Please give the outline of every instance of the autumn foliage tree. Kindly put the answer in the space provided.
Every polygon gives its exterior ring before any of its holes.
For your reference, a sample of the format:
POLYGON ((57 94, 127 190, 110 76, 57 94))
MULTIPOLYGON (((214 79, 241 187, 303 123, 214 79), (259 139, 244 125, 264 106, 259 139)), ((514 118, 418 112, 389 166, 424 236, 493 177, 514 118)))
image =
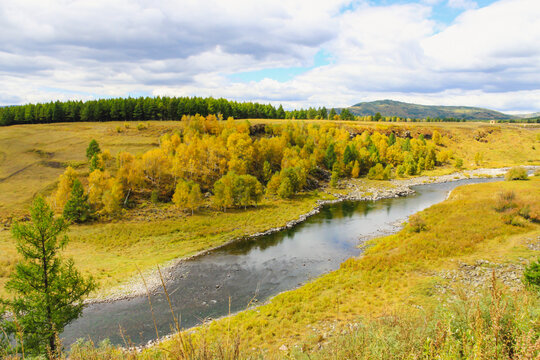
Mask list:
POLYGON ((191 210, 192 216, 196 209, 197 209, 202 205, 203 199, 199 184, 192 181, 188 181, 180 180, 177 184, 173 197, 173 203, 180 208, 186 208, 191 210))
MULTIPOLYGON (((248 121, 223 120, 223 116, 215 115, 202 116, 197 114, 193 116, 182 115, 180 124, 174 131, 160 136, 159 146, 137 155, 122 151, 116 155, 116 164, 112 160, 112 156, 106 151, 91 156, 91 171, 87 179, 81 179, 84 184, 88 183, 88 202, 99 215, 111 216, 118 213, 123 208, 142 200, 172 202, 181 208, 195 211, 200 205, 203 193, 212 193, 211 202, 219 209, 256 205, 262 198, 263 192, 272 197, 291 198, 296 194, 331 178, 334 183, 343 178, 367 176, 374 179, 388 179, 393 176, 411 176, 449 162, 454 155, 436 145, 438 136, 434 131, 434 140, 430 140, 418 133, 413 136, 400 137, 398 133, 367 130, 357 133, 337 123, 308 123, 287 121, 283 123, 251 126, 248 121)), ((58 188, 53 197, 56 209, 64 207, 78 174, 69 167, 60 179, 58 188)), ((322 117, 321 112, 309 108, 305 116, 322 117)), ((140 108, 143 113, 147 111, 143 101, 140 108)))
POLYGON ((78 179, 77 173, 72 167, 68 166, 66 170, 59 178, 59 182, 55 193, 52 199, 53 204, 56 209, 63 209, 71 194, 74 182, 78 179))

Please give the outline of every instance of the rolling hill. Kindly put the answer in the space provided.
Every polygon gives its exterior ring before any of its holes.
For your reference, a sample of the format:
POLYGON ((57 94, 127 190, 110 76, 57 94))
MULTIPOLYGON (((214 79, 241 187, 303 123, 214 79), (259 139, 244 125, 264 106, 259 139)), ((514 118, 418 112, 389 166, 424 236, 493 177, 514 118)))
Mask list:
POLYGON ((374 115, 378 112, 384 116, 395 116, 405 118, 451 118, 471 120, 496 120, 511 119, 515 118, 514 116, 487 109, 474 107, 456 106, 435 106, 414 104, 390 100, 380 100, 378 101, 357 103, 347 109, 356 116, 363 116, 374 115))

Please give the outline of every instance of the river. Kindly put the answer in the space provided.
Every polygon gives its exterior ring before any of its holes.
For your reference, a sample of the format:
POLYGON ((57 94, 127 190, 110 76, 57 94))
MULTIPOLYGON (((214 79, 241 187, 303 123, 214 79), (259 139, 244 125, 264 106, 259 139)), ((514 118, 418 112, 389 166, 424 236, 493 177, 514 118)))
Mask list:
MULTIPOLYGON (((319 213, 292 228, 259 237, 232 243, 202 256, 182 262, 172 270, 172 276, 167 285, 175 315, 181 316, 181 327, 188 328, 200 324, 205 319, 220 317, 229 314, 229 300, 231 313, 245 309, 253 299, 260 303, 281 292, 293 289, 323 274, 337 269, 342 262, 348 258, 360 255, 361 251, 357 246, 367 239, 397 231, 400 224, 411 215, 445 199, 450 191, 460 185, 497 180, 495 179, 469 179, 445 183, 421 185, 412 188, 417 192, 412 196, 374 201, 348 201, 324 206, 319 213)), ((132 345, 140 345, 156 339, 152 316, 146 295, 112 302, 91 304, 85 308, 81 317, 67 326, 60 337, 67 347, 79 338, 90 339, 96 343, 108 337, 113 344, 125 345, 124 338, 132 345)), ((173 322, 169 306, 163 291, 157 291, 151 298, 160 337, 172 333, 173 322)))

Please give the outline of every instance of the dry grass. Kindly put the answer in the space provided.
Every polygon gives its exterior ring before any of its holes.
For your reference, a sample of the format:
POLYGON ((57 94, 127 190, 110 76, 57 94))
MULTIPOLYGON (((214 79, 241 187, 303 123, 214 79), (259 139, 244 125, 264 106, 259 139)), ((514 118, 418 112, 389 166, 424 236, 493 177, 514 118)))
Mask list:
POLYGON ((363 322, 352 328, 345 334, 332 339, 321 350, 306 354, 297 350, 294 357, 298 359, 446 359, 537 359, 540 354, 540 340, 534 327, 539 318, 535 314, 539 304, 536 295, 524 291, 512 293, 500 288, 494 275, 491 285, 480 298, 463 297, 445 303, 433 311, 429 311, 422 314, 389 316, 363 322))

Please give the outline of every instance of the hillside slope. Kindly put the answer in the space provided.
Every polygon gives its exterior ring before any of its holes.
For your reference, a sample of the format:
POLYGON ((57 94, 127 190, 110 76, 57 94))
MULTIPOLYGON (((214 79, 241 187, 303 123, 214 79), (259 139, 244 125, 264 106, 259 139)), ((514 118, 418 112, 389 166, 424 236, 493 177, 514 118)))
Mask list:
POLYGON ((470 120, 500 120, 514 118, 514 116, 487 109, 482 108, 459 106, 435 106, 414 104, 390 100, 380 100, 378 101, 358 103, 348 108, 354 115, 363 116, 374 115, 378 112, 385 116, 395 116, 405 118, 454 118, 470 120))

